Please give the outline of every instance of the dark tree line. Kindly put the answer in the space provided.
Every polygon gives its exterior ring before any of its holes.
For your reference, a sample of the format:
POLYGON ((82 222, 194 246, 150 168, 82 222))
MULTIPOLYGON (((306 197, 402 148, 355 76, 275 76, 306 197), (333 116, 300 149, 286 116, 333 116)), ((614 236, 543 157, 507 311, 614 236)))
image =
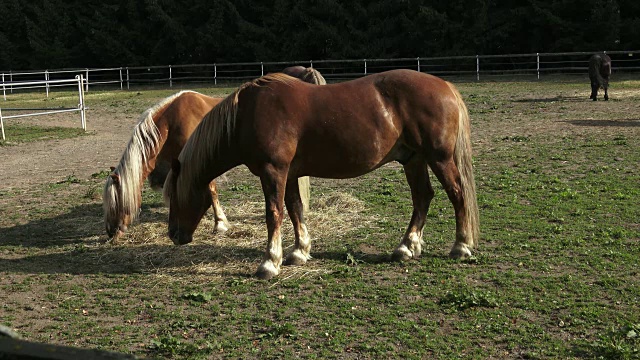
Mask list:
POLYGON ((236 0, 0 0, 0 70, 181 64, 222 62, 275 61, 433 56, 640 49, 640 1, 636 0, 381 0, 236 0))

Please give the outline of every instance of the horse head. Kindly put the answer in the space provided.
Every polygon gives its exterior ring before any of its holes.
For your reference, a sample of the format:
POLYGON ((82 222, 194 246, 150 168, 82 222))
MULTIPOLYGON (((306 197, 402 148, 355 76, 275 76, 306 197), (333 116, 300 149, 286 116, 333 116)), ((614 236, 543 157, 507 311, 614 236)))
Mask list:
POLYGON ((181 164, 178 159, 174 159, 171 165, 171 170, 167 176, 164 186, 164 195, 165 201, 169 207, 169 227, 168 234, 172 241, 177 245, 183 245, 191 242, 193 238, 193 234, 203 216, 212 204, 212 197, 210 191, 208 191, 208 185, 201 189, 189 184, 184 184, 180 189, 178 182, 181 172, 181 164), (186 191, 182 191, 185 186, 187 187, 186 191))

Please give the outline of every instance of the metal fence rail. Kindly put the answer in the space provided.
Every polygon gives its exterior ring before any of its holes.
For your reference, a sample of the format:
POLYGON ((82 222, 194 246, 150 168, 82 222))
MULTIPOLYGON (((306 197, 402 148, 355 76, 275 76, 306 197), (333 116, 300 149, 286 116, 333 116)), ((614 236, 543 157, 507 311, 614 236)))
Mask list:
MULTIPOLYGON (((70 112, 80 112, 81 128, 86 131, 86 121, 84 97, 84 85, 86 85, 83 75, 78 75, 73 79, 64 79, 52 80, 48 79, 43 81, 31 81, 3 83, 3 87, 6 86, 11 88, 15 87, 21 89, 30 89, 44 86, 47 90, 47 96, 51 86, 73 86, 77 84, 79 105, 74 108, 4 108, 5 111, 39 111, 32 113, 26 113, 8 116, 2 114, 2 108, 0 108, 0 128, 3 142, 6 139, 4 125, 4 120, 7 119, 46 115, 70 112)), ((6 101, 6 93, 5 98, 6 101)))
MULTIPOLYGON (((133 86, 183 86, 187 84, 200 84, 215 85, 227 83, 237 83, 258 77, 270 72, 277 72, 288 66, 299 65, 316 68, 329 81, 341 81, 392 69, 405 68, 429 73, 446 78, 461 78, 478 81, 517 76, 538 80, 546 76, 561 74, 578 75, 586 75, 589 57, 594 52, 567 52, 565 53, 543 53, 463 56, 415 58, 329 60, 316 60, 302 61, 225 63, 101 68, 70 69, 17 72, 8 71, 2 72, 2 88, 6 99, 6 92, 44 88, 47 93, 55 85, 51 80, 62 78, 70 74, 82 74, 85 80, 83 89, 88 92, 90 86, 98 86, 125 89, 129 89, 133 86), (37 85, 17 85, 16 81, 33 81, 44 80, 37 85)), ((606 53, 612 57, 613 72, 640 72, 640 50, 636 51, 610 51, 606 53)))

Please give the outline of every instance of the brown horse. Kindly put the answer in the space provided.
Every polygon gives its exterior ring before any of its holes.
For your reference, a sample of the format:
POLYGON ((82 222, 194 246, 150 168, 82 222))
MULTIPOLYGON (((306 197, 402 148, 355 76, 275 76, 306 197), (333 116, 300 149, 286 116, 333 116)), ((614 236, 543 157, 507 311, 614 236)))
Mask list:
MULTIPOLYGON (((170 161, 178 155, 190 135, 201 121, 203 116, 224 99, 211 97, 192 91, 182 91, 165 99, 143 113, 123 154, 117 168, 113 168, 106 182, 103 195, 103 205, 106 231, 109 237, 118 237, 124 233, 137 216, 141 205, 142 184, 149 175, 150 184, 156 189, 161 187, 168 171, 170 161)), ((227 229, 227 220, 218 200, 215 182, 211 182, 210 189, 213 201, 212 205, 217 230, 223 231, 227 229)))
POLYGON ((164 187, 164 197, 169 206, 169 236, 176 245, 189 243, 198 224, 212 200, 207 188, 209 182, 234 167, 243 164, 260 179, 265 197, 268 238, 265 256, 257 271, 257 277, 268 279, 279 274, 283 256, 280 232, 285 204, 292 222, 295 234, 294 250, 286 260, 286 264, 303 265, 310 257, 310 239, 304 221, 297 179, 302 176, 342 179, 360 176, 394 160, 403 164, 413 200, 413 214, 405 235, 393 254, 394 260, 406 260, 419 257, 422 249, 422 233, 430 202, 434 195, 427 171, 430 167, 445 189, 455 210, 456 238, 449 255, 453 258, 468 257, 479 236, 479 225, 473 172, 468 111, 457 89, 451 84, 433 76, 409 70, 393 70, 346 82, 315 87, 282 74, 271 74, 243 85, 210 112, 195 131, 172 166, 164 187))
POLYGON ((605 54, 594 54, 589 61, 589 74, 591 85, 591 94, 590 99, 597 102, 597 93, 600 88, 604 89, 604 100, 606 101, 609 99, 608 94, 609 79, 611 74, 611 60, 609 56, 605 54))
MULTIPOLYGON (((165 99, 143 113, 123 154, 117 168, 111 168, 111 173, 106 182, 103 197, 103 205, 106 231, 109 237, 117 237, 123 234, 127 228, 137 217, 141 203, 142 182, 148 177, 150 185, 156 190, 161 188, 169 171, 171 160, 177 157, 188 138, 202 119, 223 98, 214 98, 192 91, 183 91, 165 99)), ((225 232, 228 228, 228 222, 218 199, 215 181, 210 183, 211 198, 216 231, 225 232)), ((307 82, 315 84, 327 84, 321 74, 314 69, 301 67, 290 67, 284 71, 291 71, 293 76, 307 82)), ((308 210, 309 194, 309 177, 303 177, 300 181, 301 194, 305 210, 308 210)))

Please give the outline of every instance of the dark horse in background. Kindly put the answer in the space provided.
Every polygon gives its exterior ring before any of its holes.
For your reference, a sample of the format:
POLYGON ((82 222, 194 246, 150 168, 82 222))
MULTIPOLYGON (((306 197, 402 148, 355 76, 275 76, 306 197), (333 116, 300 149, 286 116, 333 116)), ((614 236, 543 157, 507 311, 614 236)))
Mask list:
POLYGON ((597 93, 600 88, 604 88, 604 100, 609 100, 608 93, 609 78, 611 74, 611 60, 609 56, 605 54, 594 54, 589 61, 589 75, 592 89, 590 98, 595 102, 597 99, 597 93))

